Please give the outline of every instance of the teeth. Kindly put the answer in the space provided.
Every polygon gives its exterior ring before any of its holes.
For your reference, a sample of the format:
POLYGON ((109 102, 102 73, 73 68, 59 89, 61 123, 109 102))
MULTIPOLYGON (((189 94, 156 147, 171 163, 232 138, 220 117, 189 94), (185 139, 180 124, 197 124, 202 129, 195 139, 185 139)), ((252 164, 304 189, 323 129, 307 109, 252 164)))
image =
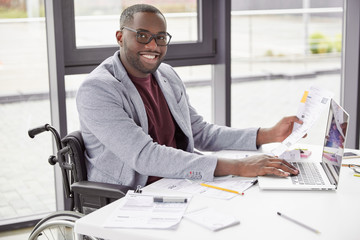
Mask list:
POLYGON ((143 57, 150 59, 154 59, 156 57, 153 55, 143 55, 143 57))

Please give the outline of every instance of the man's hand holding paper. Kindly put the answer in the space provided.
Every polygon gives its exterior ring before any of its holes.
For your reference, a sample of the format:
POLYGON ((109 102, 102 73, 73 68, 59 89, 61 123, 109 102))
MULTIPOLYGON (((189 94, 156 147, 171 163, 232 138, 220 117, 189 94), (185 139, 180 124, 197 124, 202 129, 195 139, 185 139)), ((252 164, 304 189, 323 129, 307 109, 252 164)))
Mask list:
POLYGON ((296 143, 304 136, 305 136, 317 120, 333 96, 333 93, 323 89, 317 88, 319 87, 312 86, 309 91, 305 91, 300 103, 297 114, 297 117, 304 123, 300 124, 294 123, 294 127, 292 133, 276 148, 271 151, 275 156, 279 156, 287 150, 291 146, 296 143))

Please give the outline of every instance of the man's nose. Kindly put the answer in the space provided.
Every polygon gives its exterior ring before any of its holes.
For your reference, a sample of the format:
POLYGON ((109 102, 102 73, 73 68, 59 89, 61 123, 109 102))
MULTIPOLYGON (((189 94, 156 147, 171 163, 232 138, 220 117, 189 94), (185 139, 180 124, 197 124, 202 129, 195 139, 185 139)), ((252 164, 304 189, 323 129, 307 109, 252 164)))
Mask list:
POLYGON ((152 38, 150 42, 145 45, 145 47, 150 48, 148 49, 153 49, 157 48, 158 45, 157 44, 155 38, 152 38))

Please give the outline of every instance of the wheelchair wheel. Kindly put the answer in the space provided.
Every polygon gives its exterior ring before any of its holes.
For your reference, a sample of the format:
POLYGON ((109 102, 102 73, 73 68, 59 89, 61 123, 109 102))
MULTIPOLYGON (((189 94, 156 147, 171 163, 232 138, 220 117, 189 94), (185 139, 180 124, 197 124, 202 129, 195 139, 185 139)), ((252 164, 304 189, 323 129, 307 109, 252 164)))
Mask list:
POLYGON ((30 235, 29 240, 39 240, 46 239, 46 240, 50 239, 57 240, 97 240, 95 237, 78 235, 74 232, 75 221, 80 218, 84 216, 83 214, 70 211, 62 211, 60 212, 56 212, 49 215, 38 222, 35 226, 30 235))

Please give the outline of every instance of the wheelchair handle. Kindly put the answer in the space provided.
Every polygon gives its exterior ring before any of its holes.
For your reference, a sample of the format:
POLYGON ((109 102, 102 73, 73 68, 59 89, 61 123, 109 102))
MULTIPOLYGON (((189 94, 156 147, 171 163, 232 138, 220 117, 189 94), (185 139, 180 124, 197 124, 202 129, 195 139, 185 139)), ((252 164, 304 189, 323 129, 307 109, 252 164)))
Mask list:
POLYGON ((37 135, 45 131, 49 131, 50 124, 49 126, 49 124, 45 124, 45 125, 38 127, 28 130, 28 134, 30 138, 34 138, 37 135))
POLYGON ((45 124, 45 125, 28 130, 28 134, 30 138, 34 138, 37 135, 45 131, 49 131, 53 134, 57 147, 58 152, 63 147, 62 145, 60 136, 56 129, 49 124, 45 124))

